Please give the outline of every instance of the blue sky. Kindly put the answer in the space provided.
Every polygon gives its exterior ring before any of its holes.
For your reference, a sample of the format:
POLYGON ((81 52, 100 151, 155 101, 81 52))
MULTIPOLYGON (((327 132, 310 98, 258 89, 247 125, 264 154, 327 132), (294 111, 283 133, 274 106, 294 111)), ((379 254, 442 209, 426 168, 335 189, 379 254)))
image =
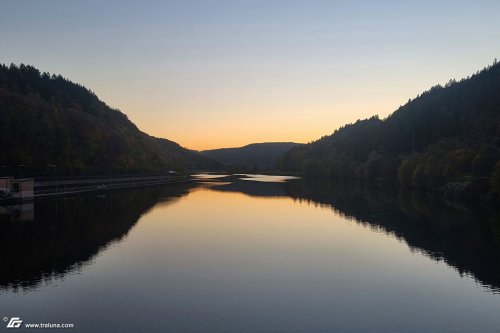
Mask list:
POLYGON ((93 90, 106 103, 121 110, 145 132, 174 140, 187 147, 197 149, 237 146, 253 142, 274 141, 291 141, 306 142, 330 133, 343 124, 376 114, 385 117, 410 98, 438 83, 466 76, 491 63, 500 53, 500 1, 147 1, 20 1, 1 1, 0 22, 0 62, 32 64, 43 71, 60 74, 93 90))

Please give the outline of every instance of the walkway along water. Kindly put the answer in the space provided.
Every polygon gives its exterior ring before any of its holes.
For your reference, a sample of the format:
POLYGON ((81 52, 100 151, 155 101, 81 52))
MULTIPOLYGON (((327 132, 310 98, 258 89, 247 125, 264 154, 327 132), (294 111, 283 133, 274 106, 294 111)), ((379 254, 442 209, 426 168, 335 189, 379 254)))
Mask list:
MULTIPOLYGON (((87 192, 104 191, 116 189, 132 188, 139 187, 156 185, 174 183, 181 183, 189 181, 189 176, 185 175, 158 175, 154 176, 124 176, 109 178, 111 177, 77 178, 49 179, 34 179, 34 194, 30 197, 21 198, 23 202, 31 200, 35 197, 58 196, 75 194, 87 192)), ((18 199, 8 195, 0 199, 0 204, 8 204, 18 199)))

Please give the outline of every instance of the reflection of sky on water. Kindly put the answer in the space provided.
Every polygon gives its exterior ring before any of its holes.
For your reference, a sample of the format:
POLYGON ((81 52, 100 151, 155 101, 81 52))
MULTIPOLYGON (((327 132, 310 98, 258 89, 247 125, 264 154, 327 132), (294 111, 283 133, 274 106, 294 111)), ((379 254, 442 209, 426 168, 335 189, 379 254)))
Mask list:
POLYGON ((227 177, 230 175, 222 174, 215 174, 205 173, 202 173, 198 174, 194 174, 190 176, 193 177, 197 179, 215 179, 227 177))
POLYGON ((299 179, 299 177, 289 176, 272 175, 250 174, 243 174, 235 176, 245 176, 238 179, 248 181, 269 182, 281 182, 279 183, 285 182, 289 180, 299 179))
POLYGON ((354 189, 342 190, 300 180, 287 182, 237 181, 239 177, 256 179, 262 176, 239 175, 187 184, 185 188, 172 186, 54 200, 36 201, 36 221, 24 223, 0 221, 0 256, 3 264, 1 271, 0 307, 31 321, 75 321, 77 331, 232 332, 414 332, 495 332, 500 325, 500 296, 485 291, 498 284, 498 249, 495 236, 479 218, 473 221, 424 201, 386 196, 382 193, 358 192, 354 189), (155 319, 142 322, 128 319, 149 317, 155 319))

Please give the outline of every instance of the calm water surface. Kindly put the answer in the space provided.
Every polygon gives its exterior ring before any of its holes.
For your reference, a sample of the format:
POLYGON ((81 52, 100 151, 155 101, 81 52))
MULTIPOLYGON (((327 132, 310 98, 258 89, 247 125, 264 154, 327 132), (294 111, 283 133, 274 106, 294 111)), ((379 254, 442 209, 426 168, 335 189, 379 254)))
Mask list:
POLYGON ((429 332, 500 332, 500 224, 495 213, 447 206, 414 194, 396 195, 356 189, 345 189, 288 178, 242 175, 211 177, 205 173, 199 183, 67 198, 35 200, 34 205, 0 210, 0 317, 19 317, 26 322, 75 323, 75 332, 429 332))

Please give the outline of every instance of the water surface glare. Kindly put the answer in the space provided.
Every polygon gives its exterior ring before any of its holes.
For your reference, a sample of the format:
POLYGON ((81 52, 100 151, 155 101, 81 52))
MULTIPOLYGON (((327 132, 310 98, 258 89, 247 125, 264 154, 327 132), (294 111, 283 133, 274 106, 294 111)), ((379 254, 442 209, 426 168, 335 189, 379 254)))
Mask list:
MULTIPOLYGON (((500 325, 500 296, 494 292, 498 286, 498 269, 483 270, 458 255, 459 249, 451 247, 452 238, 429 240, 422 216, 410 231, 403 231, 410 224, 403 213, 364 207, 352 197, 338 199, 355 204, 360 216, 369 216, 365 221, 334 205, 336 201, 298 184, 235 181, 208 185, 189 185, 111 193, 105 195, 35 201, 33 220, 0 219, 2 260, 6 263, 0 272, 0 315, 10 317, 19 316, 26 322, 75 323, 74 332, 411 332, 498 332, 500 325)), ((477 236, 486 231, 451 223, 446 231, 454 235, 465 229, 477 236)), ((483 237, 493 261, 478 263, 485 266, 497 263, 498 254, 483 237)), ((485 257, 473 249, 465 239, 463 245, 470 256, 485 257)), ((439 237, 440 225, 431 233, 439 237)))

